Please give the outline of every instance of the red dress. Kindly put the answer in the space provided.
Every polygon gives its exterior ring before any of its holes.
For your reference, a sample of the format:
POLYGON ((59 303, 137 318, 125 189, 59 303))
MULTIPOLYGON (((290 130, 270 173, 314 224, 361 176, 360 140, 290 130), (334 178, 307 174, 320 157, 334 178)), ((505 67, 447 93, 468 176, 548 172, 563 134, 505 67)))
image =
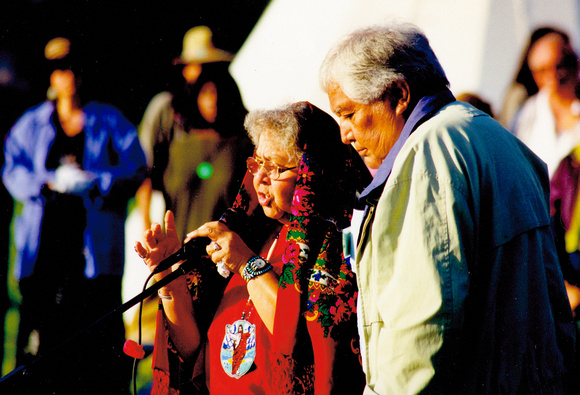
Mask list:
MULTIPOLYGON (((271 361, 269 360, 271 340, 271 334, 263 323, 251 302, 248 305, 248 294, 245 280, 240 275, 235 275, 230 281, 225 291, 224 296, 208 332, 208 343, 205 351, 207 384, 211 394, 229 393, 242 394, 262 394, 272 393, 269 389, 269 384, 271 377, 271 361), (255 325, 255 357, 253 365, 248 372, 238 379, 229 376, 224 370, 221 359, 221 350, 225 335, 226 327, 241 319, 245 314, 245 320, 255 325)), ((282 267, 282 255, 284 251, 286 235, 286 226, 281 231, 278 242, 269 261, 273 266, 275 271, 280 274, 282 267)))

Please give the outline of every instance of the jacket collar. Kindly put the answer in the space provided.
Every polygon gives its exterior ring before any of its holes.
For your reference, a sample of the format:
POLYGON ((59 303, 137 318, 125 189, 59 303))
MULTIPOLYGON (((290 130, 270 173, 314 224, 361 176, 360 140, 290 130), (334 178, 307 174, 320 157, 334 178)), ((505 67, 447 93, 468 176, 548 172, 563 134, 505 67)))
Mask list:
POLYGON ((360 203, 375 204, 383 190, 385 184, 391 172, 395 160, 402 147, 412 132, 421 124, 430 118, 440 109, 451 102, 456 101, 453 95, 447 88, 432 96, 425 96, 421 98, 411 113, 404 126, 399 137, 379 168, 373 180, 363 191, 359 197, 360 203))

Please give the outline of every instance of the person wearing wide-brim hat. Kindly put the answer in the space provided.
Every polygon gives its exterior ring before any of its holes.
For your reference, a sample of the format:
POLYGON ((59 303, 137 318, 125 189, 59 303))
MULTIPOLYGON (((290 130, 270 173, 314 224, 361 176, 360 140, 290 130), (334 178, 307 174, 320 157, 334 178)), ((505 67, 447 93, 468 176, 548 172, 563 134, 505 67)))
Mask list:
MULTIPOLYGON (((168 89, 156 94, 148 104, 139 127, 139 137, 148 160, 149 176, 137 193, 136 200, 145 230, 151 227, 150 207, 154 191, 162 192, 165 206, 175 214, 176 226, 181 237, 202 224, 218 217, 232 204, 245 171, 245 159, 252 154, 252 145, 243 128, 243 123, 246 112, 237 84, 227 70, 235 54, 215 47, 212 40, 212 32, 208 26, 197 26, 188 30, 183 37, 183 47, 180 55, 170 61, 172 65, 168 89)), ((129 336, 137 338, 137 319, 129 329, 129 336)), ((154 339, 146 339, 144 343, 148 344, 154 339)), ((154 326, 155 321, 144 324, 154 326)), ((156 300, 152 307, 157 310, 156 300)), ((146 310, 152 305, 146 303, 146 310)), ((148 331, 143 330, 145 337, 148 331)))
POLYGON ((201 73, 203 64, 221 62, 230 62, 235 56, 231 53, 215 47, 212 40, 213 36, 211 29, 206 26, 197 26, 188 30, 184 36, 183 41, 183 46, 181 55, 173 60, 173 65, 183 65, 184 67, 182 72, 183 76, 188 83, 194 83, 201 73))
MULTIPOLYGON (((206 206, 203 210, 189 203, 192 199, 198 199, 203 192, 198 188, 208 189, 203 187, 195 169, 183 169, 185 159, 169 156, 181 144, 192 144, 187 148, 181 147, 190 159, 195 153, 212 152, 219 146, 222 150, 223 146, 219 139, 238 137, 247 138, 243 126, 243 120, 246 113, 238 87, 227 70, 235 54, 215 47, 212 40, 212 30, 206 26, 197 26, 188 30, 184 35, 182 53, 171 62, 177 67, 174 82, 169 84, 169 89, 154 96, 147 107, 139 128, 140 141, 146 153, 151 171, 152 186, 144 185, 138 195, 137 201, 143 211, 145 228, 150 227, 149 208, 151 194, 154 188, 164 192, 166 203, 170 206, 185 204, 181 211, 173 207, 179 230, 185 235, 192 226, 196 227, 209 220, 216 205, 220 206, 224 199, 223 193, 206 197, 206 206), (199 146, 200 142, 194 142, 194 135, 201 135, 202 130, 206 141, 210 130, 216 138, 214 143, 204 143, 203 147, 199 146), (171 191, 167 190, 169 183, 171 191), (182 134, 188 138, 181 138, 182 134)), ((202 162, 212 164, 212 177, 206 181, 215 184, 224 181, 216 172, 216 164, 206 158, 202 162)), ((245 166, 242 157, 241 167, 245 166)), ((252 147, 248 139, 247 146, 252 147)))
POLYGON ((224 50, 215 47, 212 40, 213 36, 211 29, 206 26, 198 26, 188 30, 184 36, 182 53, 178 58, 174 59, 174 64, 183 64, 200 63, 198 64, 225 61, 231 61, 234 56, 233 54, 224 50))

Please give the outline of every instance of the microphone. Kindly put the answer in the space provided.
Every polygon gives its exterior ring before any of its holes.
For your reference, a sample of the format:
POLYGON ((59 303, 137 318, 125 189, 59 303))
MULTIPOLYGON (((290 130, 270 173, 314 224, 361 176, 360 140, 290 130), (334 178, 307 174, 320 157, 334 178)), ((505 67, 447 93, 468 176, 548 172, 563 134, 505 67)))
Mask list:
MULTIPOLYGON (((192 259, 199 259, 207 255, 206 248, 205 248, 211 241, 211 239, 204 237, 198 237, 190 240, 181 247, 180 249, 170 256, 161 261, 153 271, 152 274, 156 274, 166 270, 180 261, 192 259)), ((247 217, 245 213, 234 210, 230 208, 222 216, 219 221, 223 223, 231 230, 237 233, 240 230, 246 226, 247 217)))
POLYGON ((207 255, 205 247, 212 241, 206 237, 198 237, 190 240, 181 247, 178 251, 161 261, 153 271, 152 274, 156 274, 168 269, 175 264, 183 260, 194 259, 200 258, 207 255))

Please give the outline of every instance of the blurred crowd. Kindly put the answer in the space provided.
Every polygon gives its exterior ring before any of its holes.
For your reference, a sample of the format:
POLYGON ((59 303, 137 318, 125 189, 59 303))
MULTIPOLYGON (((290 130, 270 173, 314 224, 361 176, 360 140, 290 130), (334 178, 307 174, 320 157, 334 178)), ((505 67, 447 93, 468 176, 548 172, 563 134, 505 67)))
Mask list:
POLYGON ((16 71, 8 54, 3 58, 2 93, 6 97, 2 127, 5 139, 2 172, 2 269, 1 273, 2 323, 10 306, 18 312, 17 319, 9 321, 9 333, 17 327, 16 336, 6 337, 8 351, 2 353, 6 373, 19 366, 33 366, 30 393, 40 393, 47 385, 58 393, 110 393, 111 388, 119 388, 119 393, 128 393, 131 376, 131 361, 122 351, 126 333, 132 330, 133 317, 127 318, 127 329, 120 313, 100 323, 101 318, 122 304, 122 279, 125 261, 125 222, 129 210, 141 213, 143 227, 140 233, 151 226, 150 211, 152 192, 162 193, 164 206, 175 212, 181 236, 221 214, 232 204, 245 171, 245 159, 252 154, 251 142, 243 129, 245 111, 238 88, 227 69, 234 55, 213 46, 211 29, 200 25, 185 34, 182 54, 173 61, 172 75, 166 76, 167 90, 153 97, 138 127, 129 121, 123 113, 112 105, 96 101, 84 87, 87 83, 83 53, 68 37, 55 37, 44 48, 44 64, 38 69, 46 78, 46 101, 26 109, 25 90, 15 78, 16 71))
MULTIPOLYGON (((4 105, 0 127, 3 137, 0 240, 0 330, 9 329, 0 335, 0 358, 2 373, 43 360, 30 374, 35 376, 29 393, 38 393, 49 383, 61 393, 112 393, 110 388, 119 388, 119 394, 129 394, 132 375, 132 360, 121 351, 126 338, 137 338, 139 317, 116 315, 103 322, 98 320, 122 304, 122 287, 125 268, 125 244, 135 242, 125 234, 125 223, 129 212, 140 216, 143 231, 151 227, 152 195, 160 193, 164 207, 174 212, 177 235, 182 241, 188 233, 209 221, 216 220, 233 204, 246 170, 246 158, 253 156, 252 144, 244 129, 245 110, 238 87, 227 69, 235 54, 214 47, 211 29, 198 25, 185 33, 181 53, 174 60, 167 79, 167 89, 153 96, 136 126, 115 106, 97 101, 83 88, 86 82, 84 58, 70 37, 56 37, 45 44, 44 64, 38 66, 46 81, 46 100, 31 106, 26 96, 30 90, 25 81, 19 81, 11 54, 0 53, 0 87, 4 105), (87 333, 82 331, 98 321, 87 333)), ((528 46, 522 52, 520 67, 505 95, 501 108, 494 108, 476 92, 453 92, 458 98, 493 117, 547 163, 550 182, 551 216, 568 297, 576 318, 580 316, 580 98, 579 60, 567 33, 551 27, 543 27, 531 32, 528 46)), ((144 326, 153 332, 158 295, 144 301, 144 326)), ((153 349, 153 337, 144 333, 147 356, 153 349)), ((149 390, 150 376, 142 373, 141 391, 149 390)))

